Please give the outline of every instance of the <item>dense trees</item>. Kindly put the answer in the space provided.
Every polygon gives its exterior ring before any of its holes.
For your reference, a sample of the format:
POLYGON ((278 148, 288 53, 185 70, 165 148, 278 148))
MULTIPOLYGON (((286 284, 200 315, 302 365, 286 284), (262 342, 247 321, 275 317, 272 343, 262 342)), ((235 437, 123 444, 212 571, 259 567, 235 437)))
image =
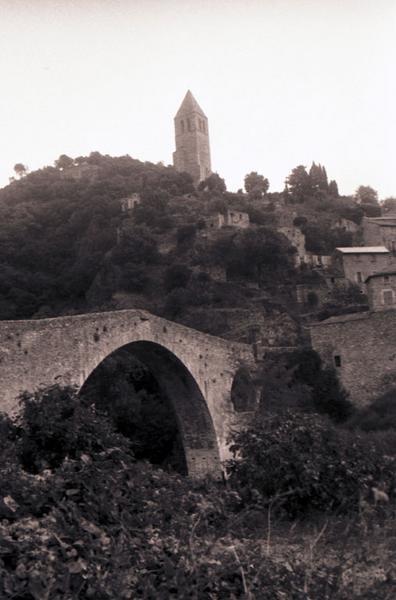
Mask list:
POLYGON ((268 191, 269 187, 269 183, 268 179, 261 175, 256 172, 251 172, 244 177, 244 183, 245 189, 251 199, 259 199, 263 197, 268 191))
POLYGON ((329 183, 328 189, 329 195, 335 198, 337 198, 339 195, 338 186, 335 180, 331 180, 329 183))
POLYGON ((378 193, 373 188, 369 186, 364 186, 362 185, 356 190, 355 195, 356 200, 359 204, 363 204, 378 205, 378 193))
POLYGON ((319 164, 313 162, 308 172, 304 165, 299 165, 293 169, 291 173, 286 180, 286 194, 292 202, 301 203, 311 200, 324 200, 332 198, 338 198, 338 187, 336 181, 331 180, 329 184, 325 167, 319 164))
POLYGON ((293 169, 291 173, 286 180, 287 189, 291 197, 294 202, 303 202, 306 198, 311 196, 312 188, 309 174, 307 172, 305 166, 299 165, 293 169))
POLYGON ((315 223, 306 222, 299 225, 305 236, 305 242, 306 250, 315 254, 322 255, 330 255, 336 247, 348 246, 352 245, 352 235, 350 232, 337 228, 331 229, 327 221, 323 220, 315 223))
POLYGON ((143 267, 148 264, 155 264, 158 259, 157 240, 152 236, 155 229, 164 230, 173 226, 166 213, 169 197, 189 193, 192 188, 191 178, 185 174, 177 174, 173 168, 142 163, 127 156, 116 158, 93 153, 88 157, 71 158, 62 154, 56 162, 56 168, 49 167, 26 175, 12 185, 0 190, 0 249, 2 257, 0 272, 0 319, 29 317, 41 310, 44 315, 53 310, 58 313, 86 302, 87 295, 95 279, 103 269, 106 258, 108 270, 114 263, 121 272, 113 273, 109 280, 118 281, 122 287, 141 289, 145 282, 143 267), (94 181, 67 177, 67 169, 72 163, 81 164, 85 162, 99 167, 94 181), (128 214, 121 212, 121 199, 132 192, 140 192, 142 203, 134 221, 128 214))
POLYGON ((294 250, 284 236, 266 227, 241 231, 226 237, 221 238, 213 243, 208 254, 208 259, 217 264, 221 264, 225 266, 230 276, 245 278, 261 283, 278 271, 292 269, 292 257, 294 250))
POLYGON ((313 190, 315 192, 321 191, 324 192, 328 191, 329 186, 325 167, 321 166, 322 165, 317 165, 313 162, 309 171, 310 182, 313 190))
POLYGON ((73 166, 74 162, 74 160, 68 156, 64 154, 62 154, 55 162, 55 167, 62 170, 67 168, 73 166))

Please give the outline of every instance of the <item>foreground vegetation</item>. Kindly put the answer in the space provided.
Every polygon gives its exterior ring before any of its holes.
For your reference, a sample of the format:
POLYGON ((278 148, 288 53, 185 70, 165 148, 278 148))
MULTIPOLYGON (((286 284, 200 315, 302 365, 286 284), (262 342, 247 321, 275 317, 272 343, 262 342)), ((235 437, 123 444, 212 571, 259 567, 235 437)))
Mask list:
POLYGON ((24 600, 93 599, 97 600, 189 598, 193 599, 328 600, 391 600, 396 590, 395 456, 385 455, 380 445, 369 434, 345 433, 323 418, 293 410, 257 420, 255 426, 234 437, 234 448, 241 460, 228 463, 229 479, 226 485, 208 481, 197 483, 135 460, 131 441, 116 432, 109 419, 91 404, 81 403, 72 390, 53 389, 32 396, 27 394, 22 399, 22 411, 19 420, 1 419, 0 518, 0 597, 24 600), (389 497, 390 501, 374 504, 373 487, 389 497))

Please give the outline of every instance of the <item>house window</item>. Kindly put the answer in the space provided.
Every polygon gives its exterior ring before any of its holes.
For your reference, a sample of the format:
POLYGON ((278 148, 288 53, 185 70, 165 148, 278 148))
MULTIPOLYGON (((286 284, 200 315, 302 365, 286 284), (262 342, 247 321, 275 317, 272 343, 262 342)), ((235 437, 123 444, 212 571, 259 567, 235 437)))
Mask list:
POLYGON ((337 368, 341 367, 341 356, 339 355, 335 355, 334 358, 334 363, 337 368))
POLYGON ((384 282, 389 282, 389 276, 384 276, 384 282))
POLYGON ((396 251, 396 243, 393 239, 391 242, 391 251, 394 252, 396 251))
POLYGON ((391 290, 384 290, 382 291, 383 299, 383 304, 386 305, 392 305, 393 303, 393 291, 391 290))
POLYGON ((357 272, 356 275, 357 283, 362 283, 362 274, 361 272, 357 272))

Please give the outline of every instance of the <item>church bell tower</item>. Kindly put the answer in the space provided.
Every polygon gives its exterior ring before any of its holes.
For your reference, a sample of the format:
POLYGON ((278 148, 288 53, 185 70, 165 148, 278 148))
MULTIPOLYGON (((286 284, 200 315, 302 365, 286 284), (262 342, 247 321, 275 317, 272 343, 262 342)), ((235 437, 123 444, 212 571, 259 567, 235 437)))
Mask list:
POLYGON ((175 131, 176 150, 173 154, 173 164, 177 171, 189 173, 192 177, 195 185, 208 177, 211 173, 211 168, 208 125, 208 120, 205 114, 198 104, 189 89, 174 119, 175 131))

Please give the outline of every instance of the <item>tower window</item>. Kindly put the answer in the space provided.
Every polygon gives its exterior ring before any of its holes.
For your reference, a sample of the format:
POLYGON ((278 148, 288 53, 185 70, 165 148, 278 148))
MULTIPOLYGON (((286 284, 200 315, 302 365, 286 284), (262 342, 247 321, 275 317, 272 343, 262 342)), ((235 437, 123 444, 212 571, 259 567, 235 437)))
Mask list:
POLYGON ((185 130, 185 125, 183 120, 182 119, 180 123, 181 125, 181 130, 183 134, 185 130))
POLYGON ((187 123, 188 131, 189 131, 193 130, 191 128, 191 123, 190 119, 187 119, 187 123))
POLYGON ((206 133, 206 125, 204 119, 202 122, 202 128, 204 133, 206 133))
POLYGON ((341 367, 341 356, 339 355, 335 355, 334 358, 334 363, 336 367, 341 367))

